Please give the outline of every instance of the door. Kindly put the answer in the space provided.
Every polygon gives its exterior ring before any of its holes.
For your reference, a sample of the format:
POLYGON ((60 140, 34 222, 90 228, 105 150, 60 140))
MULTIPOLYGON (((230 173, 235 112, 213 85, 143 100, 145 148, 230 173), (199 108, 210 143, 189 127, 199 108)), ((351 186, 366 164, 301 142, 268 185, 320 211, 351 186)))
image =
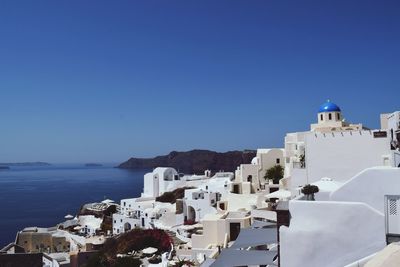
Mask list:
POLYGON ((400 235, 400 196, 386 196, 386 201, 387 199, 386 206, 386 213, 387 229, 387 233, 390 234, 400 235))
POLYGON ((240 223, 230 223, 230 241, 232 241, 236 240, 240 232, 240 223))
POLYGON ((238 194, 239 194, 239 185, 238 184, 234 184, 233 187, 233 193, 238 194))

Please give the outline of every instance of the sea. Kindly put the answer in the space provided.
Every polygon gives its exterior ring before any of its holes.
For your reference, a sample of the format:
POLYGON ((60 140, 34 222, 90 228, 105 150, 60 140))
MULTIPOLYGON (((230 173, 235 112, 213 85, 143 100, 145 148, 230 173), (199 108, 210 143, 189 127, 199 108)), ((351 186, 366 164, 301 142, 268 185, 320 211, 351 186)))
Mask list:
POLYGON ((99 202, 105 199, 111 199, 118 203, 121 199, 139 197, 143 189, 143 175, 150 170, 131 170, 115 168, 115 164, 104 164, 100 166, 87 167, 83 164, 56 164, 56 165, 28 167, 18 166, 12 167, 8 170, 0 170, 0 248, 15 240, 16 233, 24 228, 33 226, 42 227, 50 227, 62 222, 67 214, 76 215, 82 205, 86 203, 99 202))

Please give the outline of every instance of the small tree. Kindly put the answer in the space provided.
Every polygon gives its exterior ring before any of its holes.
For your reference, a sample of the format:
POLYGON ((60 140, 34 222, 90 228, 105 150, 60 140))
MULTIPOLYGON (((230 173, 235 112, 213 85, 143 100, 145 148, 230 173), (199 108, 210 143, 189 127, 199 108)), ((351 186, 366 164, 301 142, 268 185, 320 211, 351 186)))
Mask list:
POLYGON ((300 166, 301 168, 305 168, 305 154, 301 154, 299 157, 300 162, 300 166))
POLYGON ((307 200, 315 200, 314 194, 319 192, 319 190, 318 186, 314 185, 306 184, 301 190, 301 192, 305 195, 307 200))
POLYGON ((266 172, 264 178, 267 180, 272 180, 274 184, 278 184, 280 179, 282 179, 284 174, 284 171, 282 166, 280 165, 276 165, 266 170, 266 172))

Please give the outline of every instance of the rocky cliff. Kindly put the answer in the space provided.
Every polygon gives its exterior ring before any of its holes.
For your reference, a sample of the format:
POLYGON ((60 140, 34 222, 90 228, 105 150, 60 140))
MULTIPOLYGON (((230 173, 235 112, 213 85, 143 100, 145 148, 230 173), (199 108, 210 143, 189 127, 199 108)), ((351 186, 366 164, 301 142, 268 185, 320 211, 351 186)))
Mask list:
POLYGON ((220 170, 233 172, 240 164, 250 163, 252 159, 256 155, 256 151, 251 150, 241 151, 231 151, 222 153, 206 150, 191 150, 193 151, 181 152, 174 151, 165 156, 158 156, 154 158, 132 158, 118 166, 119 168, 138 169, 149 169, 157 167, 173 167, 179 172, 191 174, 194 173, 199 174, 203 174, 205 170, 210 169, 213 173, 220 170))

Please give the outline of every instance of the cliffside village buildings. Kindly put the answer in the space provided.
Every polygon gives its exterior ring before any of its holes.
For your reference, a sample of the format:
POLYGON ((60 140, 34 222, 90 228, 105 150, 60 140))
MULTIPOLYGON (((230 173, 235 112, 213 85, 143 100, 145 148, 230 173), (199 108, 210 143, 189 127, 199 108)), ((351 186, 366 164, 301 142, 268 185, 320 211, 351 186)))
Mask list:
POLYGON ((380 115, 381 128, 372 130, 360 124, 353 124, 345 121, 341 109, 328 100, 318 110, 316 123, 311 124, 310 131, 286 134, 283 148, 259 149, 251 163, 238 166, 235 173, 225 172, 212 173, 206 169, 204 175, 182 175, 172 168, 160 166, 144 176, 144 187, 142 195, 138 198, 122 199, 119 204, 107 200, 102 203, 89 204, 86 208, 96 212, 112 210, 112 230, 107 232, 101 231, 102 217, 94 215, 69 216, 66 221, 53 228, 27 228, 18 233, 15 242, 0 251, 0 261, 20 255, 43 253, 40 259, 45 267, 62 266, 78 266, 103 244, 108 236, 116 236, 135 228, 157 228, 166 230, 180 242, 173 247, 177 256, 165 255, 161 263, 147 266, 172 266, 176 258, 193 260, 197 266, 227 267, 232 266, 332 267, 379 266, 380 259, 391 255, 380 252, 389 244, 400 240, 400 111, 380 115), (284 175, 277 185, 264 178, 266 171, 278 164, 284 169, 284 175), (173 203, 161 202, 155 198, 180 188, 184 188, 184 196, 173 203), (303 189, 307 184, 316 185, 319 189, 312 201, 303 189))

